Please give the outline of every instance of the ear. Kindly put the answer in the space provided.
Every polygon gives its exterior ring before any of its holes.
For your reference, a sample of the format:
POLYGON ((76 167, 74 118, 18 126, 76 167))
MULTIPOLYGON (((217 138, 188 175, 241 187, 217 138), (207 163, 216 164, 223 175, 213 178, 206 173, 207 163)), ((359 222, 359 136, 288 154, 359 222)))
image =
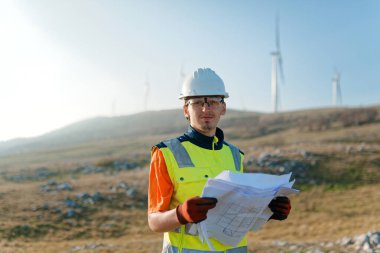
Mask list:
POLYGON ((189 119, 190 116, 188 110, 188 106, 184 105, 183 105, 183 112, 186 119, 189 119))
POLYGON ((224 103, 223 106, 221 113, 221 115, 225 115, 226 113, 226 103, 224 103))

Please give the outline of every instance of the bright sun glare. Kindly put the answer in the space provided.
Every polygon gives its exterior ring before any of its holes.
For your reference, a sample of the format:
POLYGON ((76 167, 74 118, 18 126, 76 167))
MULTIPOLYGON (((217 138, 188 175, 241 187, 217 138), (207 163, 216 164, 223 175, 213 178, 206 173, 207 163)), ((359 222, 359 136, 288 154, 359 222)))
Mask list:
POLYGON ((0 85, 1 89, 0 96, 0 114, 4 115, 0 127, 0 141, 18 137, 26 137, 39 135, 86 117, 85 111, 95 107, 98 98, 87 97, 96 80, 84 80, 79 76, 90 73, 91 64, 85 63, 77 59, 65 50, 59 47, 40 30, 25 18, 13 1, 0 1, 0 33, 2 37, 0 41, 0 85), (78 106, 73 102, 88 100, 88 104, 83 103, 78 106), (66 72, 79 73, 69 79, 66 72))
POLYGON ((2 35, 0 42, 0 68, 2 71, 0 79, 1 90, 0 113, 7 116, 7 122, 1 122, 0 140, 10 138, 16 136, 21 132, 28 136, 33 135, 40 134, 44 131, 60 125, 52 119, 59 102, 59 95, 56 88, 59 84, 56 77, 60 75, 60 71, 62 63, 54 48, 43 36, 37 29, 26 22, 22 15, 15 7, 13 1, 0 1, 0 32, 2 35), (38 115, 34 112, 40 112, 38 115))

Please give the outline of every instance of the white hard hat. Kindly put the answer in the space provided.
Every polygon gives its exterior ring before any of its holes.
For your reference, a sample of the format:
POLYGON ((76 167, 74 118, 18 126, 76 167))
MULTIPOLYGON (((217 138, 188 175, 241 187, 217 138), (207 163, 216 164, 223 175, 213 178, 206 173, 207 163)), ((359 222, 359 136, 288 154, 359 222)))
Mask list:
POLYGON ((186 78, 184 82, 182 87, 182 91, 178 99, 182 99, 186 97, 199 96, 210 96, 219 95, 225 97, 223 98, 228 98, 229 96, 225 89, 224 82, 214 71, 209 68, 199 68, 190 76, 186 78))

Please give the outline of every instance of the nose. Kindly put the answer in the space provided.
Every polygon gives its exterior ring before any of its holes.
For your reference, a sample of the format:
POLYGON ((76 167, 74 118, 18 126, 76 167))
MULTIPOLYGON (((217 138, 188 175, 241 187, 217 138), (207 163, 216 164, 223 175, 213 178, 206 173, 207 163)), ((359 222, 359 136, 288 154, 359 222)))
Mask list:
POLYGON ((208 102, 204 102, 202 106, 202 109, 203 111, 210 110, 211 107, 210 106, 208 102))

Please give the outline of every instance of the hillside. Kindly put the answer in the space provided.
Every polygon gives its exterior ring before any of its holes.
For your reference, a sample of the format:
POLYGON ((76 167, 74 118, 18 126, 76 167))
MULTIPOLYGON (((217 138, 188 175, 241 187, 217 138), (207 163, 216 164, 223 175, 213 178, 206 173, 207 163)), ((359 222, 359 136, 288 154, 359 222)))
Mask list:
MULTIPOLYGON (((31 167, 52 162, 56 163, 65 162, 88 162, 105 157, 147 160, 151 146, 163 139, 179 135, 186 129, 187 125, 181 110, 165 110, 163 111, 151 111, 132 115, 109 118, 104 117, 85 120, 35 138, 14 140, 0 143, 0 169, 31 167)), ((222 118, 221 125, 226 134, 226 139, 239 145, 243 151, 249 154, 252 147, 282 147, 300 143, 355 143, 380 144, 380 106, 365 108, 355 108, 319 109, 271 114, 231 110, 222 118)))
MULTIPOLYGON (((162 139, 181 134, 187 126, 180 110, 167 110, 113 118, 97 118, 83 121, 36 138, 10 141, 1 145, 0 166, 0 247, 2 252, 132 252, 140 253, 159 252, 162 245, 162 235, 149 230, 146 217, 150 147, 162 139)), ((302 190, 300 194, 292 197, 292 213, 285 222, 269 222, 258 232, 249 232, 249 252, 264 253, 293 252, 365 252, 357 249, 362 245, 364 236, 370 231, 380 231, 378 222, 380 173, 380 106, 363 108, 320 109, 281 113, 275 115, 230 110, 220 123, 225 132, 227 140, 236 144, 245 152, 245 171, 264 172, 274 174, 291 172, 296 181, 295 187, 302 190)))
MULTIPOLYGON (((180 133, 186 128, 187 123, 181 110, 166 110, 164 111, 150 111, 127 116, 109 117, 99 117, 81 121, 62 128, 35 138, 16 139, 0 143, 0 156, 9 155, 17 153, 26 153, 36 151, 40 151, 48 149, 57 149, 90 143, 108 140, 117 140, 121 138, 131 138, 139 136, 167 134, 180 133)), ((241 118, 254 117, 257 113, 235 111, 231 110, 226 118, 227 122, 241 118)))

